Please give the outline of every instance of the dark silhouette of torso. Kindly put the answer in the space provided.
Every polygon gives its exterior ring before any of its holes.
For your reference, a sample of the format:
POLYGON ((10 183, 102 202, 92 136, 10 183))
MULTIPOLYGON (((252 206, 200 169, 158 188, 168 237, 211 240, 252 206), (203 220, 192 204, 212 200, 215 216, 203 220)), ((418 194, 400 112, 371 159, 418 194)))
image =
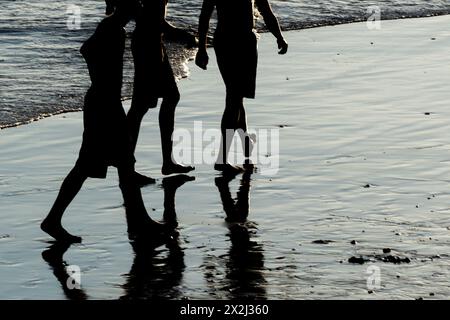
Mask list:
POLYGON ((117 167, 120 163, 127 163, 134 162, 126 121, 126 115, 121 102, 121 92, 123 71, 123 57, 125 45, 125 31, 118 21, 111 17, 107 17, 100 22, 95 32, 83 45, 80 50, 87 64, 91 80, 91 85, 85 97, 83 115, 84 130, 83 137, 83 143, 81 148, 79 161, 91 177, 102 178, 106 176, 107 166, 112 165, 117 167))
POLYGON ((95 32, 83 45, 80 51, 84 58, 87 64, 91 80, 91 90, 99 94, 106 94, 103 98, 120 99, 122 83, 123 67, 123 58, 125 43, 125 32, 123 28, 110 18, 106 18, 100 22, 95 32))
POLYGON ((220 34, 221 35, 237 37, 253 32, 254 26, 254 0, 216 0, 217 17, 218 21, 216 31, 216 35, 220 34))
POLYGON ((133 55, 135 71, 134 84, 135 91, 133 97, 134 101, 146 100, 146 96, 162 96, 165 91, 166 80, 173 77, 165 47, 162 39, 164 31, 166 7, 167 7, 167 0, 144 0, 142 11, 136 20, 136 26, 132 36, 131 50, 133 55))

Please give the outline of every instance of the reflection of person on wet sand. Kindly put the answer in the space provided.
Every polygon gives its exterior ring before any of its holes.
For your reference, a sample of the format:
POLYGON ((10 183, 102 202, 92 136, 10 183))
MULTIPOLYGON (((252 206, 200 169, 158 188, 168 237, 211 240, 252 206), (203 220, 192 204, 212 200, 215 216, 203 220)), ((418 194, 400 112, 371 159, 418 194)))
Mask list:
POLYGON ((129 234, 131 238, 139 236, 159 236, 167 232, 164 225, 155 222, 148 215, 144 205, 140 189, 134 178, 134 165, 135 161, 130 137, 127 128, 126 115, 121 103, 121 96, 123 57, 125 41, 125 35, 124 26, 135 16, 137 8, 137 1, 122 0, 116 2, 116 9, 114 13, 101 21, 95 32, 82 46, 81 52, 87 63, 92 84, 86 95, 83 113, 84 125, 83 140, 78 159, 74 167, 65 179, 55 202, 48 215, 42 223, 40 228, 56 239, 71 242, 80 242, 81 238, 70 234, 61 226, 61 219, 66 209, 75 197, 88 177, 97 178, 105 178, 108 166, 115 166, 118 172, 127 215, 129 234))
MULTIPOLYGON (((231 245, 228 255, 228 259, 225 263, 227 277, 223 277, 223 291, 230 292, 231 296, 226 298, 235 299, 263 299, 266 297, 265 280, 263 275, 264 263, 264 258, 262 246, 251 239, 251 233, 249 223, 246 221, 249 213, 249 196, 251 176, 251 170, 243 173, 236 201, 232 198, 229 187, 230 181, 234 179, 235 175, 226 175, 216 178, 215 182, 220 194, 228 225, 231 245)), ((214 268, 208 268, 206 276, 209 282, 214 282, 214 268)), ((218 283, 214 283, 215 288, 218 283)))
MULTIPOLYGON (((186 31, 176 28, 166 21, 167 0, 144 0, 140 11, 136 19, 136 27, 133 33, 131 47, 133 55, 135 70, 133 94, 131 106, 127 116, 134 151, 137 143, 142 119, 149 109, 157 106, 159 97, 162 99, 159 115, 159 121, 163 162, 161 172, 165 175, 177 173, 187 173, 195 168, 191 166, 185 166, 175 163, 172 157, 172 135, 174 128, 175 109, 179 101, 180 96, 174 75, 162 39, 163 34, 175 36, 191 44, 195 44, 196 39, 186 31)), ((141 185, 154 182, 151 178, 140 175, 141 185)))
POLYGON ((155 248, 145 242, 137 241, 131 243, 135 255, 132 266, 129 272, 126 276, 126 283, 121 286, 125 292, 121 299, 155 299, 159 298, 166 299, 181 299, 182 294, 179 288, 185 267, 183 250, 179 247, 178 239, 165 243, 168 250, 166 257, 163 253, 163 250, 155 248))
POLYGON ((65 242, 56 242, 47 249, 42 252, 42 257, 49 265, 53 270, 54 275, 60 283, 65 294, 68 299, 73 300, 85 300, 88 298, 87 295, 82 288, 72 287, 74 288, 68 286, 69 284, 73 284, 74 279, 71 279, 72 274, 69 274, 66 268, 67 264, 63 259, 65 253, 72 244, 65 242))
POLYGON ((246 114, 243 103, 243 98, 254 98, 257 66, 257 39, 254 30, 254 3, 263 17, 269 31, 276 37, 280 54, 286 54, 288 46, 282 35, 278 22, 272 11, 271 7, 267 0, 241 0, 237 1, 225 0, 204 0, 199 22, 199 48, 196 58, 196 63, 201 69, 206 69, 209 60, 206 48, 209 23, 213 10, 217 8, 217 26, 214 36, 214 45, 218 66, 226 87, 226 104, 221 124, 222 139, 217 161, 214 169, 221 171, 241 171, 241 168, 233 166, 227 162, 233 135, 237 130, 241 138, 247 167, 253 167, 249 160, 252 150, 255 138, 247 133, 247 125, 246 114))
MULTIPOLYGON (((183 272, 185 268, 183 251, 180 247, 177 239, 165 243, 169 254, 166 256, 161 256, 162 251, 157 249, 146 241, 133 241, 131 242, 135 255, 134 261, 130 271, 127 276, 127 282, 122 286, 125 290, 125 294, 121 299, 149 299, 153 298, 176 299, 181 299, 181 292, 177 289, 181 283, 183 272)), ((194 177, 183 175, 179 175, 171 177, 164 178, 162 182, 162 187, 164 190, 164 212, 163 216, 166 223, 172 226, 177 226, 177 218, 175 208, 175 194, 178 188, 188 181, 194 180, 194 177)))
POLYGON ((190 176, 184 175, 176 175, 176 176, 164 178, 162 182, 162 186, 164 190, 164 212, 163 216, 164 222, 172 227, 177 227, 177 217, 175 207, 175 196, 177 189, 187 182, 195 180, 195 178, 190 176))

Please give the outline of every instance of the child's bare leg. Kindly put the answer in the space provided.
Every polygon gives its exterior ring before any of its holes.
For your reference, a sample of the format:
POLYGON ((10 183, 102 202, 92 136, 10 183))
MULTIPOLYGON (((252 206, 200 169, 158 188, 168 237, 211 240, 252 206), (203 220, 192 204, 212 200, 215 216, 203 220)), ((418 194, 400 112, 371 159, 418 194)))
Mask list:
POLYGON ((172 136, 174 129, 175 110, 180 98, 178 90, 173 90, 173 93, 169 96, 164 98, 162 102, 160 111, 159 116, 159 122, 161 138, 162 153, 163 159, 162 174, 167 175, 177 173, 187 173, 195 169, 194 167, 190 166, 186 166, 173 162, 172 156, 172 152, 173 146, 172 136))
MULTIPOLYGON (((144 101, 137 98, 134 95, 133 97, 130 109, 127 115, 127 122, 130 136, 131 137, 132 150, 134 154, 137 144, 141 125, 143 118, 149 109, 150 108, 154 108, 157 104, 158 100, 157 98, 153 98, 148 101, 144 101)), ((134 177, 137 183, 141 186, 157 182, 152 178, 135 172, 134 177)))
POLYGON ((243 169, 232 165, 228 163, 228 155, 231 145, 234 133, 237 127, 239 115, 238 101, 233 95, 227 93, 225 110, 222 118, 221 125, 221 140, 220 147, 217 160, 215 166, 214 165, 215 170, 222 171, 239 172, 243 169))
POLYGON ((69 204, 70 204, 80 190, 87 177, 82 171, 77 163, 64 180, 57 198, 48 215, 41 224, 41 229, 53 237, 57 240, 71 242, 81 242, 81 238, 72 235, 63 228, 61 223, 62 217, 69 204))

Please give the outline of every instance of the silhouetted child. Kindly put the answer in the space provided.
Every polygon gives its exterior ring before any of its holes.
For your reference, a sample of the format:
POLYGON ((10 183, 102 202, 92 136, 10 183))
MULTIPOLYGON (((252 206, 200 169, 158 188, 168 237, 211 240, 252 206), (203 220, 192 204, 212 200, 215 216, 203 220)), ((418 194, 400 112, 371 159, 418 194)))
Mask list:
MULTIPOLYGON (((257 37, 254 31, 254 3, 262 16, 269 31, 276 37, 280 54, 286 54, 288 46, 282 35, 278 22, 267 0, 204 0, 199 22, 199 48, 196 58, 196 64, 205 71, 209 60, 206 48, 209 23, 214 8, 216 8, 218 21, 214 36, 214 45, 218 66, 226 87, 226 104, 221 124, 222 138, 221 145, 215 169, 221 171, 241 171, 242 168, 231 165, 227 160, 232 138, 237 129, 242 140, 245 157, 249 158, 253 147, 254 138, 247 134, 247 120, 243 102, 243 98, 254 98, 257 66, 257 37), (227 136, 227 129, 234 133, 227 136)), ((247 158, 246 164, 250 162, 247 158)))
MULTIPOLYGON (((159 116, 163 162, 161 172, 165 175, 176 173, 187 173, 195 168, 191 166, 185 166, 175 163, 172 158, 172 149, 173 145, 172 136, 174 128, 175 109, 179 101, 180 96, 174 75, 162 39, 164 33, 183 39, 191 44, 195 42, 195 37, 183 30, 177 29, 166 21, 167 0, 143 0, 142 5, 142 10, 136 19, 136 27, 133 33, 131 47, 135 65, 134 87, 131 107, 127 115, 128 122, 132 139, 133 152, 137 144, 141 122, 148 109, 157 107, 158 99, 162 98, 159 116)), ((140 175, 142 183, 151 182, 151 178, 146 178, 140 175)))
POLYGON ((70 234, 62 227, 61 220, 66 209, 77 194, 88 177, 97 178, 105 178, 108 166, 115 166, 118 170, 121 188, 127 213, 128 229, 130 238, 151 235, 155 236, 163 234, 165 230, 164 226, 152 220, 148 215, 143 202, 140 189, 133 177, 135 160, 133 154, 132 142, 128 131, 125 111, 122 106, 121 99, 122 76, 125 35, 124 27, 136 13, 137 7, 137 2, 130 0, 121 0, 116 2, 115 12, 101 21, 95 32, 82 46, 81 52, 87 63, 91 80, 91 86, 86 95, 83 113, 84 127, 83 140, 78 159, 74 167, 65 179, 57 198, 48 215, 42 223, 40 228, 56 239, 71 242, 80 242, 81 238, 70 234))

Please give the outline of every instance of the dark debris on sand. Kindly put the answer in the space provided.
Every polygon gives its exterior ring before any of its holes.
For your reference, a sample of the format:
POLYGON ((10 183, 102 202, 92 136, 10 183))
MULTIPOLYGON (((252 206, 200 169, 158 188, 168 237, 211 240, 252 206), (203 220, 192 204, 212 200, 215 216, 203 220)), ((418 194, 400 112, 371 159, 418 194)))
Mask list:
POLYGON ((372 256, 368 256, 364 257, 362 256, 356 257, 354 256, 348 259, 348 262, 354 264, 363 264, 367 262, 372 262, 379 261, 387 263, 400 264, 406 263, 410 263, 412 261, 407 257, 403 257, 392 255, 374 255, 372 256))
POLYGON ((314 244, 329 244, 335 242, 332 240, 315 240, 311 242, 314 244))

